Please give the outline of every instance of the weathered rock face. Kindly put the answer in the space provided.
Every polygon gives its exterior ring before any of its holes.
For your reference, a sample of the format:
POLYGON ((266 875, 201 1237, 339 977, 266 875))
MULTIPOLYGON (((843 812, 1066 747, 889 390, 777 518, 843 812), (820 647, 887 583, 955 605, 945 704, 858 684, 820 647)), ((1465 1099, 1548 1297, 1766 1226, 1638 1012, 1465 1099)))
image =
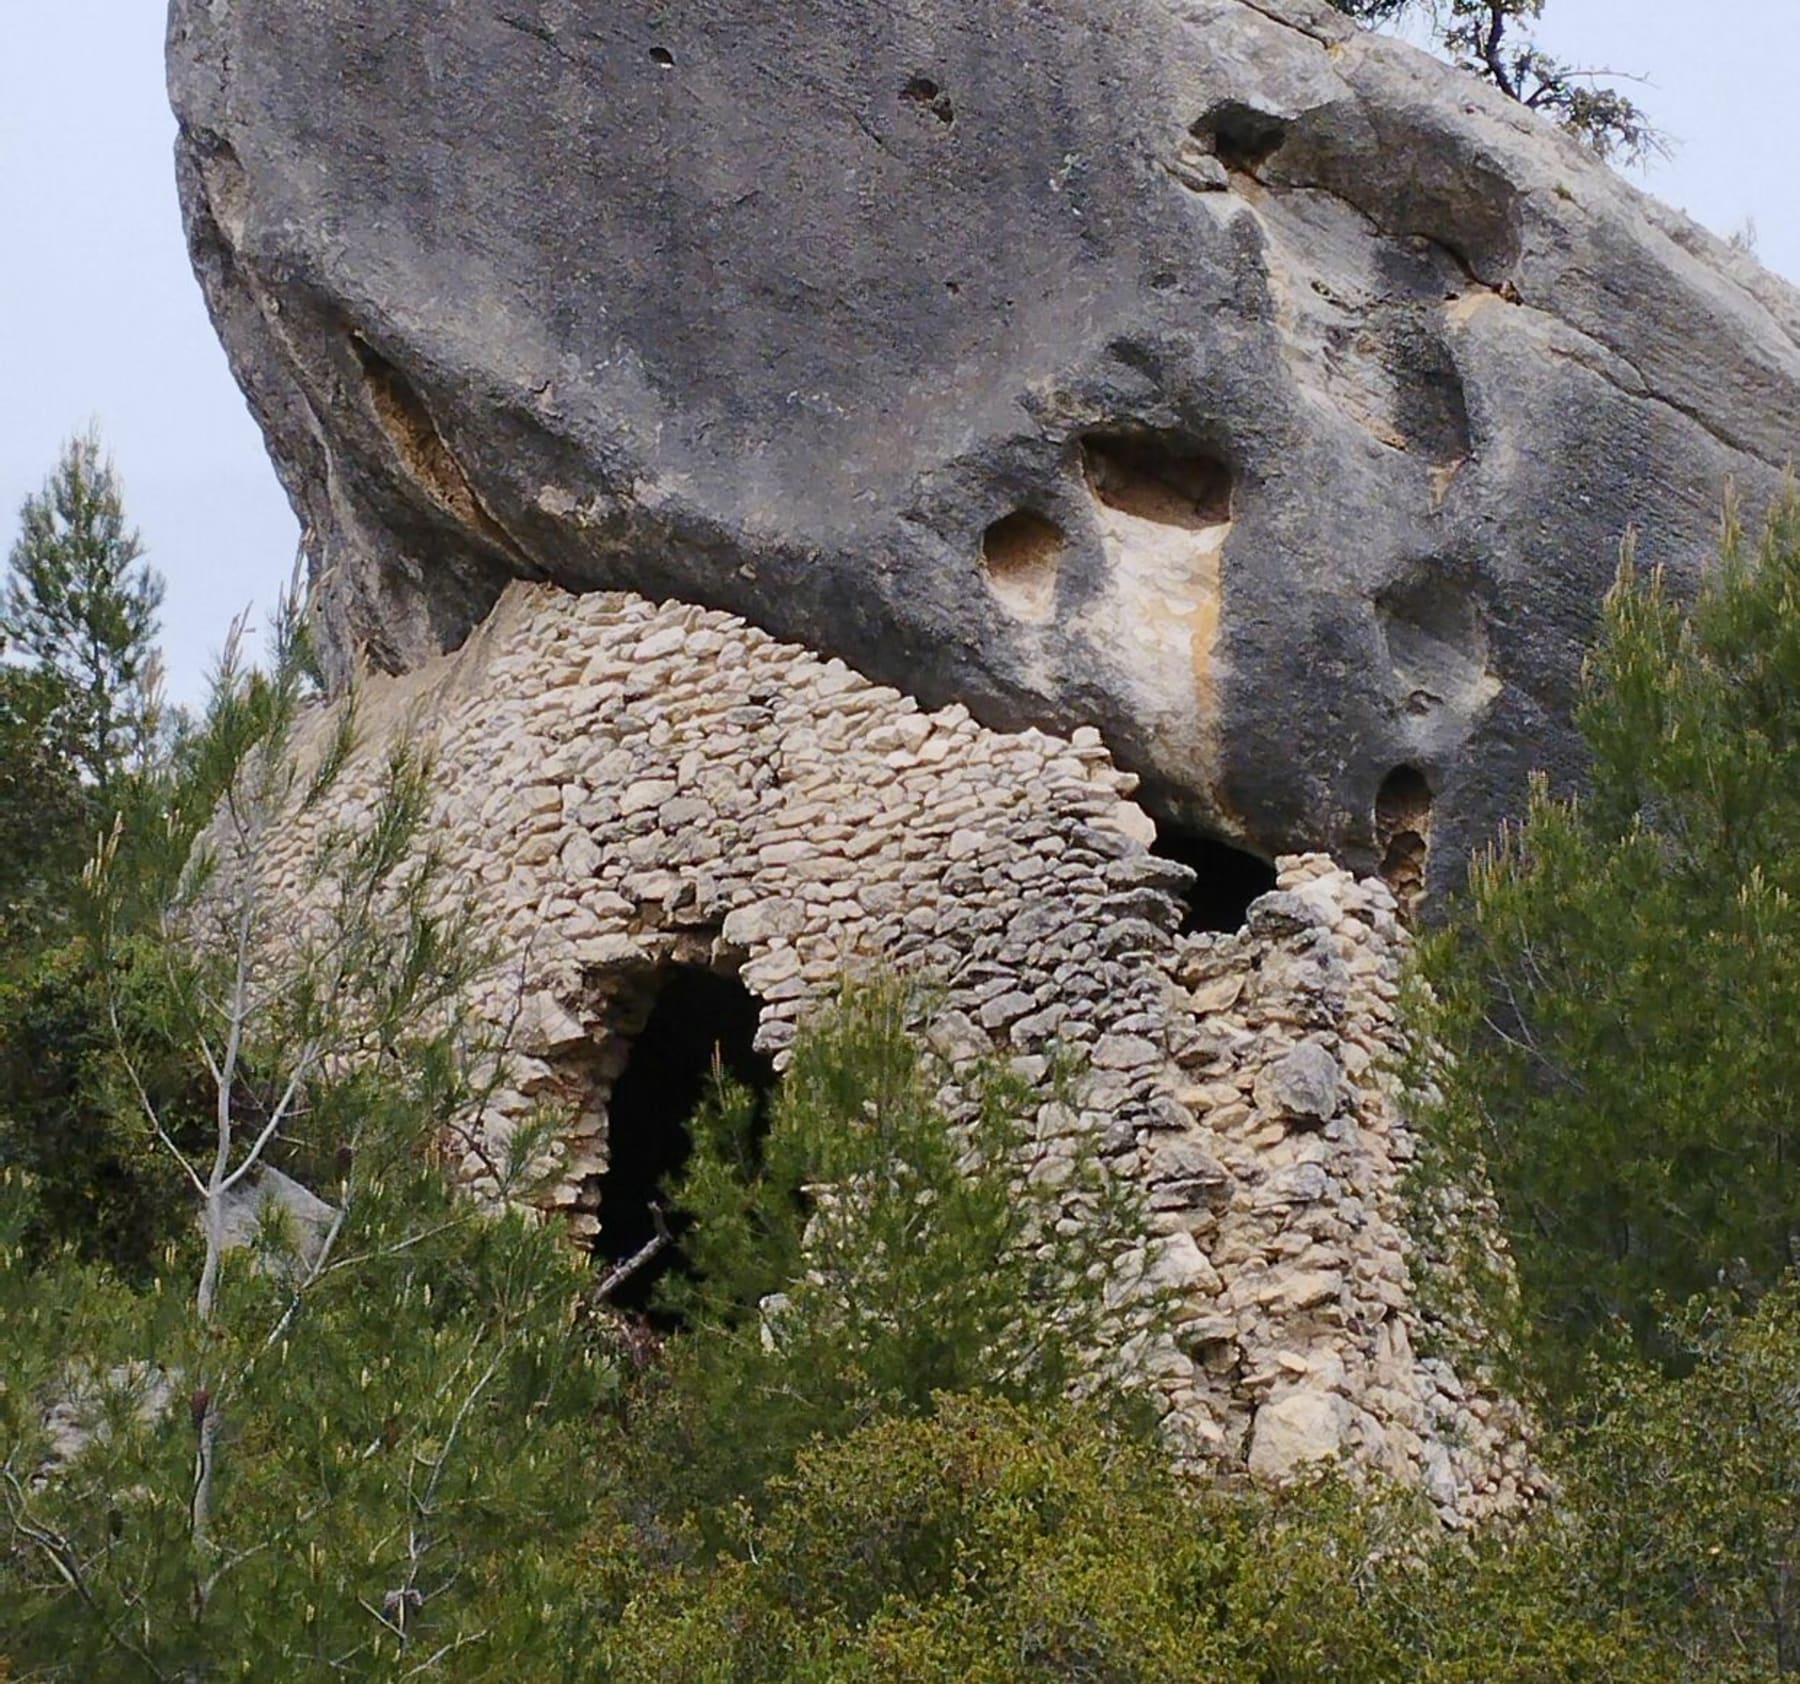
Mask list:
POLYGON ((513 575, 726 608, 937 705, 954 697, 997 726, 1098 724, 1158 810, 1264 851, 1326 846, 1359 867, 1398 846, 1416 870, 1418 804, 1429 799, 1442 863, 1513 803, 1529 765, 1570 770, 1567 705, 1622 534, 1635 524, 1645 557, 1690 575, 1709 546, 1728 478, 1755 503, 1794 447, 1800 403, 1800 297, 1468 78, 1351 26, 1314 0, 935 0, 902 9, 855 0, 688 0, 678 8, 585 0, 174 0, 170 39, 182 182, 195 258, 228 349, 309 532, 335 659, 403 669, 465 637, 513 575))

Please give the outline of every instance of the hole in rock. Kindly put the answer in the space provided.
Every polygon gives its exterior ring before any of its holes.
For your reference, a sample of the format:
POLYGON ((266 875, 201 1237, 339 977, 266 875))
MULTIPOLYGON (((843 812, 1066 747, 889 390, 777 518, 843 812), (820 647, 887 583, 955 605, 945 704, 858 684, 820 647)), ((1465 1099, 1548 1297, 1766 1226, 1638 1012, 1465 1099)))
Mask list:
POLYGON ((1058 572, 1066 540, 1062 529, 1033 511, 1020 510, 1001 518, 988 528, 983 539, 983 558, 989 584, 1007 607, 1024 619, 1043 620, 1053 611, 1058 572))
POLYGON ((1277 874, 1273 865, 1241 849, 1196 832, 1161 825, 1152 851, 1158 856, 1189 867, 1196 873, 1196 881, 1185 893, 1187 912, 1182 924, 1183 933, 1234 932, 1243 927, 1250 903, 1276 888, 1277 874))
MULTIPOLYGON (((608 1100, 608 1168, 600 1183, 600 1228, 594 1251, 602 1272, 635 1256, 657 1236, 657 1207, 667 1208, 667 1182, 683 1169, 693 1147, 689 1120, 709 1093, 715 1068, 751 1089, 764 1104, 776 1081, 772 1062, 753 1047, 760 1014, 755 999, 737 979, 695 966, 675 965, 662 974, 645 1028, 633 1039, 627 1064, 608 1100)), ((648 1313, 656 1283, 674 1270, 689 1267, 681 1244, 684 1226, 679 1218, 665 1218, 675 1241, 613 1291, 608 1302, 635 1315, 648 1313)))
POLYGON ((911 77, 902 90, 902 97, 928 111, 941 123, 947 126, 954 122, 955 113, 952 101, 934 80, 922 75, 911 77))
POLYGON ((1228 168, 1252 174, 1282 146, 1289 125, 1288 120, 1237 101, 1226 101, 1215 106, 1191 126, 1190 133, 1197 139, 1212 142, 1215 155, 1228 168))
POLYGON ((1452 702, 1470 710, 1485 704, 1498 689, 1498 680, 1489 669, 1488 640, 1483 611, 1470 580, 1455 573, 1429 566, 1384 588, 1376 597, 1377 623, 1398 694, 1408 713, 1423 717, 1452 702))
POLYGON ((1405 764, 1391 771, 1380 786, 1375 807, 1376 843, 1381 856, 1380 873, 1394 893, 1403 914, 1411 918, 1425 895, 1432 802, 1431 790, 1422 772, 1405 764))
POLYGON ((1394 420, 1407 446, 1442 466, 1461 465, 1475 452, 1464 383, 1454 357, 1433 314, 1417 309, 1387 312, 1378 322, 1381 360, 1391 375, 1395 397, 1394 420))
POLYGON ((1105 506, 1147 522, 1196 530, 1220 525, 1230 520, 1231 480, 1230 470, 1215 457, 1200 450, 1172 445, 1151 435, 1119 434, 1090 436, 1082 441, 1087 477, 1096 497, 1105 506))
POLYGON ((663 69, 672 69, 675 62, 673 53, 664 47, 655 47, 649 50, 649 56, 653 64, 663 69))

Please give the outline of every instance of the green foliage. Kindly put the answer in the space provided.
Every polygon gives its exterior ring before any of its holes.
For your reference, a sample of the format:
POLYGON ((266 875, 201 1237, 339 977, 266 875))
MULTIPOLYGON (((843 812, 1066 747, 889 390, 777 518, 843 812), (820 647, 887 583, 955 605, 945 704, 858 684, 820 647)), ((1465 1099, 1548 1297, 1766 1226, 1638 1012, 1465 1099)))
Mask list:
POLYGON ((115 1035, 113 1006, 137 1071, 175 1138, 190 1152, 204 1139, 209 1099, 203 1072, 195 1071, 187 1049, 170 1046, 162 1031, 166 972, 156 945, 143 937, 120 943, 110 956, 108 979, 84 939, 74 938, 34 956, 18 976, 0 981, 0 1166, 29 1175, 36 1188, 35 1217, 27 1250, 35 1258, 66 1248, 90 1261, 104 1261, 130 1280, 146 1280, 167 1246, 192 1237, 192 1199, 173 1159, 158 1146, 144 1116, 115 1035))
POLYGON ((1436 996, 1420 1025, 1448 1055, 1434 1070, 1439 1102, 1426 1108, 1440 1181, 1468 1187, 1481 1168, 1491 1177, 1518 1270, 1524 1338, 1562 1384, 1590 1337, 1619 1317, 1654 1350, 1660 1298, 1680 1302, 1721 1282, 1754 1293, 1774 1283, 1795 1253, 1800 1195, 1800 1044, 1787 1032, 1800 982, 1800 503, 1790 493, 1755 545, 1734 528, 1691 610, 1676 603, 1659 576, 1640 581, 1627 560, 1611 598, 1579 720, 1592 753, 1592 794, 1574 801, 1537 787, 1524 821, 1473 869, 1468 891, 1444 932, 1424 947, 1421 970, 1436 996))
POLYGON ((90 792, 83 786, 68 734, 70 708, 68 688, 60 674, 0 663, 0 953, 15 957, 54 935, 64 923, 94 822, 90 792))
MULTIPOLYGON (((459 1008, 486 955, 420 832, 429 769, 404 746, 390 757, 362 822, 320 826, 301 908, 273 889, 270 852, 300 811, 321 800, 349 761, 351 727, 310 745, 298 736, 307 665, 298 615, 283 617, 273 672, 251 673, 228 655, 184 788, 222 791, 217 823, 197 853, 179 816, 114 836, 85 877, 111 1072, 198 1214, 197 1237, 164 1249, 144 1286, 43 1242, 37 1187, 10 1171, 0 1242, 0 1618, 14 1663, 45 1679, 518 1675, 531 1671, 555 1606, 554 1575, 581 1515, 578 1459, 612 1375, 580 1310, 586 1281, 557 1234, 517 1215, 493 1219, 450 1190, 436 1161, 439 1143, 475 1128, 494 1060, 459 1008), (204 1097, 202 1131, 188 1091, 171 1098, 157 1074, 166 1063, 204 1097), (57 1417, 80 1427, 85 1444, 54 1443, 57 1417)), ((524 1196, 543 1136, 522 1129, 501 1172, 501 1195, 524 1196)))
POLYGON ((841 1684, 933 1680, 993 1684, 1102 1679, 1122 1684, 1400 1684, 1548 1684, 1560 1680, 1667 1683, 1675 1655, 1627 1617, 1594 1601, 1565 1535, 1549 1520, 1515 1537, 1457 1541, 1409 1501, 1364 1496, 1329 1478, 1279 1499, 1179 1483, 1154 1448, 1109 1431, 1089 1409, 945 1397, 927 1418, 887 1418, 803 1452, 766 1515, 748 1524, 736 1553, 672 1569, 601 1533, 589 1542, 585 1565, 603 1610, 618 1609, 600 1634, 599 1679, 662 1677, 747 1684, 841 1684))
POLYGON ((1746 1681, 1800 1673, 1800 1586, 1793 1573, 1800 1539, 1800 1280, 1790 1275, 1748 1315, 1699 1299, 1668 1323, 1667 1337, 1687 1372, 1675 1379, 1630 1356, 1591 1364, 1582 1422, 1569 1433, 1565 1502, 1583 1521, 1585 1558, 1600 1596, 1628 1601, 1665 1635, 1682 1659, 1670 1675, 1746 1681))
POLYGON ((1693 1656, 1640 1609, 1630 1575, 1613 1572, 1611 1531, 1559 1510, 1467 1540, 1447 1535, 1419 1498, 1361 1491, 1330 1477, 1279 1498, 1175 1476, 1145 1416, 1069 1388, 1106 1319, 1105 1294, 1076 1295, 1070 1321, 1044 1332, 1045 1306, 1063 1301, 1068 1279, 1104 1281, 1136 1228, 1123 1205, 1074 1243, 1099 1250, 1040 1257, 1034 1244, 1071 1185, 1089 1185, 1099 1166, 1079 1149, 1065 1175, 1032 1176, 1031 1097, 996 1071, 970 1129, 959 1134, 937 1106, 940 1076, 906 1033, 914 1014, 904 989, 885 983, 850 989, 838 1010, 804 1029, 764 1134, 747 1095, 727 1089, 696 1119, 696 1153, 679 1192, 699 1277, 668 1292, 690 1318, 628 1387, 595 1455, 595 1518, 579 1560, 578 1626, 592 1638, 591 1677, 758 1681, 1111 1679, 1259 1684, 1593 1680, 1662 1684, 1693 1656))
POLYGON ((586 1517, 581 1465, 591 1449, 588 1420, 607 1392, 610 1374, 577 1314, 584 1278, 556 1234, 516 1217, 493 1222, 451 1199, 437 1171, 396 1140, 368 1149, 363 1164, 336 1193, 348 1214, 322 1270, 271 1231, 260 1247, 230 1254, 210 1322, 194 1317, 190 1275, 170 1267, 149 1292, 131 1292, 109 1273, 73 1262, 27 1272, 12 1240, 0 1258, 0 1620, 13 1661, 31 1678, 93 1681, 204 1677, 462 1676, 462 1648, 472 1677, 532 1676, 569 1542, 586 1517), (74 1395, 108 1428, 81 1456, 32 1489, 46 1455, 45 1406, 74 1395), (196 1547, 193 1505, 200 1430, 212 1410, 228 1419, 205 1546, 196 1547))
MULTIPOLYGON (((267 880, 297 815, 317 816, 356 752, 354 705, 309 728, 315 681, 300 615, 284 613, 267 673, 226 654, 207 721, 172 762, 108 773, 113 828, 81 885, 21 829, 6 932, 28 956, 0 990, 0 1677, 80 1681, 281 1678, 904 1680, 1424 1684, 1729 1684, 1800 1671, 1800 1285, 1792 1281, 1796 1053, 1784 1038, 1800 945, 1800 499, 1788 499, 1754 553, 1737 532, 1692 610, 1624 567, 1580 719, 1595 757, 1592 793, 1577 804, 1538 790, 1525 823, 1477 868, 1457 922, 1425 945, 1429 1149, 1439 1188, 1494 1187, 1518 1264, 1518 1323, 1577 1400, 1550 1446, 1559 1501, 1470 1538, 1447 1534, 1420 1500, 1326 1476, 1279 1496, 1175 1474, 1140 1400, 1090 1369, 1094 1353, 1134 1354, 1165 1314, 1144 1259, 1145 1216, 1061 1100, 1003 1066, 949 1075, 912 1035, 926 1002, 895 981, 860 982, 803 1030, 768 1110, 723 1081, 693 1122, 694 1155, 669 1197, 693 1272, 666 1282, 658 1308, 680 1326, 662 1342, 612 1315, 553 1227, 483 1212, 446 1183, 438 1153, 474 1136, 497 1065, 462 1006, 490 959, 426 834, 431 766, 403 743, 377 771, 363 818, 316 831, 301 907, 267 880), (1723 1279, 1733 1288, 1664 1321, 1659 1305, 1723 1279), (1596 1339, 1619 1318, 1659 1364, 1596 1339)), ((38 777, 90 812, 100 775, 60 742, 65 677, 44 668, 0 696, 0 797, 38 777)), ((529 1196, 545 1137, 525 1128, 497 1168, 503 1196, 529 1196)))
POLYGON ((1665 142, 1635 102, 1603 82, 1613 72, 1576 69, 1545 52, 1530 39, 1529 29, 1542 15, 1546 0, 1329 0, 1337 10, 1366 24, 1392 23, 1421 13, 1428 17, 1437 42, 1458 67, 1491 83, 1508 97, 1549 118, 1604 158, 1620 157, 1632 163, 1664 150, 1665 142))
MULTIPOLYGON (((43 493, 27 501, 0 612, 0 632, 34 664, 0 664, 0 1054, 0 1164, 32 1173, 39 1187, 33 1255, 66 1242, 137 1277, 188 1220, 173 1165, 157 1152, 114 1047, 119 1029, 134 1034, 149 998, 166 983, 156 945, 126 938, 154 923, 155 907, 123 905, 112 953, 103 958, 81 916, 80 874, 117 819, 115 884, 132 877, 145 837, 169 852, 189 846, 211 792, 193 790, 156 741, 154 615, 162 585, 141 563, 138 540, 126 527, 116 478, 91 435, 72 442, 43 493)), ((143 1073, 178 1130, 196 1089, 183 1057, 145 1055, 143 1073)))
POLYGON ((95 788, 105 793, 129 766, 150 757, 158 730, 155 635, 164 586, 159 576, 142 562, 142 541, 127 523, 118 478, 94 431, 69 440, 57 469, 21 510, 21 532, 9 556, 9 577, 0 604, 0 637, 64 685, 58 706, 75 763, 95 788))
POLYGON ((1039 1094, 1002 1066, 964 1075, 971 1114, 953 1121, 938 1100, 947 1075, 909 1032, 920 1002, 901 982, 849 984, 839 1004, 803 1030, 762 1132, 752 1095, 726 1083, 694 1120, 694 1153, 673 1202, 693 1224, 688 1250, 695 1276, 664 1282, 665 1303, 687 1323, 634 1399, 641 1466, 664 1514, 751 1501, 811 1438, 838 1435, 878 1415, 927 1414, 940 1391, 1049 1402, 1062 1397, 1123 1322, 1140 1331, 1156 1324, 1157 1296, 1142 1279, 1143 1214, 1104 1170, 1095 1139, 1068 1112, 1064 1131, 1039 1133, 1039 1094))

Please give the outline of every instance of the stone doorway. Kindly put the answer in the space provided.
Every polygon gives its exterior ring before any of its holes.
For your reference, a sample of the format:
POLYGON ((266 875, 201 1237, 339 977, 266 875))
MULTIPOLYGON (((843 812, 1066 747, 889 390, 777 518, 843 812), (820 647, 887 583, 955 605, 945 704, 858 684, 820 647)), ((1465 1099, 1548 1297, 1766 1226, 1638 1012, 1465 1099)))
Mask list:
POLYGON ((698 965, 671 963, 654 972, 646 991, 648 1002, 641 1029, 628 1035, 627 1061, 607 1100, 607 1169, 599 1180, 599 1229, 593 1249, 602 1274, 630 1263, 666 1231, 669 1240, 608 1292, 608 1302, 627 1313, 650 1316, 655 1287, 673 1270, 687 1269, 681 1221, 666 1212, 668 1182, 684 1168, 692 1148, 690 1121, 720 1074, 748 1087, 765 1103, 776 1082, 772 1061, 753 1045, 760 1017, 758 1003, 737 977, 698 965))

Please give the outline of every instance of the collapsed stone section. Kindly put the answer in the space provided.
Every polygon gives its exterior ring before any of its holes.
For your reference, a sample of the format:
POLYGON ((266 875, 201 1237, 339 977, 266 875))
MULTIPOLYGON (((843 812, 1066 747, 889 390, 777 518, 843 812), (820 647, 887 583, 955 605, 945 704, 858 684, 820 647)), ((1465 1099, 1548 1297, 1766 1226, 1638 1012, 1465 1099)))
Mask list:
POLYGON ((1244 925, 1251 902, 1278 886, 1276 868, 1254 855, 1197 833, 1159 825, 1153 852, 1188 869, 1193 877, 1181 895, 1185 905, 1182 933, 1234 931, 1244 925))
POLYGON ((1424 1353, 1431 1332, 1415 1303, 1399 1182, 1413 1147, 1388 1074, 1399 1047, 1393 1009, 1405 940, 1384 884, 1356 881, 1321 858, 1289 859, 1239 931, 1182 933, 1194 872, 1150 851, 1157 834, 1093 729, 1065 738, 982 729, 960 705, 929 714, 896 692, 718 611, 519 584, 465 649, 400 678, 370 680, 359 704, 366 740, 337 797, 287 830, 275 869, 296 885, 312 828, 355 816, 395 733, 416 728, 438 771, 432 839, 474 890, 510 960, 476 1004, 496 1022, 518 1022, 514 1054, 462 1171, 479 1192, 494 1148, 543 1099, 569 1109, 552 1204, 583 1239, 607 1235, 607 1174, 626 1146, 612 1137, 611 1105, 673 967, 736 977, 758 1006, 755 1045, 780 1065, 803 1016, 831 996, 845 970, 872 964, 929 974, 942 992, 926 1034, 954 1072, 997 1053, 1034 1078, 1066 1047, 1084 1064, 1074 1092, 1044 1103, 1036 1121, 1047 1142, 1097 1138, 1113 1169, 1144 1187, 1150 1214, 1142 1261, 1177 1295, 1173 1336, 1136 1335, 1117 1354, 1153 1383, 1182 1452, 1278 1477, 1331 1454, 1425 1487, 1448 1519, 1462 1521, 1517 1501, 1530 1480, 1521 1424, 1511 1406, 1424 1353))

